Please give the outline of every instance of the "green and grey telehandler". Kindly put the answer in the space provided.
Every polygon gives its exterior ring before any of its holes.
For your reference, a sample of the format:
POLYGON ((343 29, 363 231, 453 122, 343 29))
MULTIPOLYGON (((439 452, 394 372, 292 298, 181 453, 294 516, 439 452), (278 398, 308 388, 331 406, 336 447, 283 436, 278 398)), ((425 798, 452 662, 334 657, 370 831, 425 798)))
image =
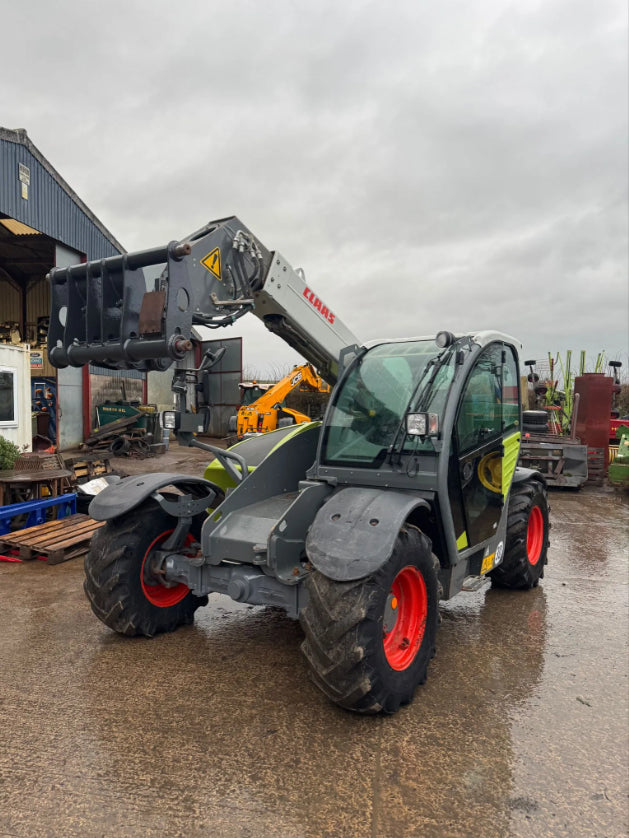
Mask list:
MULTIPOLYGON (((104 490, 90 505, 91 516, 107 523, 96 533, 86 563, 85 591, 98 618, 121 634, 151 636, 190 623, 196 610, 216 591, 244 603, 278 606, 301 622, 305 635, 302 648, 314 682, 338 705, 362 713, 395 713, 424 681, 435 647, 439 602, 479 583, 487 575, 495 585, 516 589, 536 587, 547 559, 549 523, 546 487, 539 473, 517 467, 521 428, 518 341, 502 333, 488 332, 376 341, 363 346, 280 254, 268 251, 239 220, 233 217, 210 223, 186 239, 161 248, 53 270, 49 358, 58 367, 96 362, 113 369, 163 370, 176 363, 173 385, 176 410, 164 412, 163 423, 174 430, 180 444, 203 448, 215 456, 202 477, 160 472, 126 478, 104 490), (194 326, 225 327, 250 311, 304 356, 334 388, 324 420, 249 438, 227 450, 205 444, 195 436, 207 426, 202 413, 190 410, 186 395, 191 331, 194 326), (160 277, 149 290, 143 269, 163 265, 160 277)), ((219 357, 207 351, 198 373, 202 390, 207 370, 219 357)))

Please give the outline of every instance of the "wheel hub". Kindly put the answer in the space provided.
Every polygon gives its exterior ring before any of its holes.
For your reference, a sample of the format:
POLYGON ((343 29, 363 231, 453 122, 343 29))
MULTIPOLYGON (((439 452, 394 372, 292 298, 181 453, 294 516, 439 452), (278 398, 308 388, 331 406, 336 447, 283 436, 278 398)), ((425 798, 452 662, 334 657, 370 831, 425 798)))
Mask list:
MULTIPOLYGON (((158 548, 174 530, 170 529, 157 536, 149 546, 143 558, 140 574, 141 587, 146 598, 151 604, 161 608, 166 608, 177 604, 183 600, 190 590, 186 584, 167 581, 163 576, 163 554, 158 548)), ((185 541, 185 547, 194 541, 193 536, 188 534, 185 541)))
POLYGON ((411 665, 419 650, 424 635, 428 610, 428 601, 426 587, 423 577, 417 568, 409 565, 401 570, 395 577, 385 603, 383 618, 383 645, 387 661, 392 668, 399 671, 406 669, 411 665))
POLYGON ((544 521, 542 512, 539 506, 534 506, 530 512, 527 529, 527 552, 528 560, 531 565, 536 565, 540 558, 542 552, 544 540, 544 521))

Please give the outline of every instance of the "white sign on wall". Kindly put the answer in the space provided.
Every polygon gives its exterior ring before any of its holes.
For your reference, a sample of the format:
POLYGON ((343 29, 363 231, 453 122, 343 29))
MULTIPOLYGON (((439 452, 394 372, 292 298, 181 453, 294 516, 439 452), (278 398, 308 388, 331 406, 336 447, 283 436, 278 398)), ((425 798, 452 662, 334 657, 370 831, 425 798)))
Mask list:
POLYGON ((21 186, 21 196, 24 200, 28 200, 28 191, 30 184, 30 168, 20 162, 18 165, 18 175, 21 186))

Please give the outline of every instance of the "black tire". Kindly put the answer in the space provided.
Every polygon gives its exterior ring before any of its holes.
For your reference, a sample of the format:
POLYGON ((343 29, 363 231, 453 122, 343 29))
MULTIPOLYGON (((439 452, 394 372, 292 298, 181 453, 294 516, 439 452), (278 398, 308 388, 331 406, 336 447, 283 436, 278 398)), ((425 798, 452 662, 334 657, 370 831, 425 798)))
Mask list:
POLYGON ((523 411, 522 420, 524 425, 546 425, 548 418, 546 411, 542 410, 529 410, 523 411))
POLYGON ((228 429, 228 434, 235 434, 237 431, 237 425, 238 419, 237 415, 233 415, 229 417, 227 431, 228 429))
POLYGON ((295 424, 295 420, 292 416, 290 417, 284 417, 279 419, 277 423, 277 429, 281 428, 288 427, 295 424))
POLYGON ((300 614, 300 621, 306 636, 302 647, 313 681, 333 702, 346 709, 365 714, 383 713, 392 714, 411 700, 417 686, 425 682, 428 664, 434 655, 440 591, 438 579, 439 562, 431 552, 430 540, 414 527, 405 527, 400 532, 390 559, 374 574, 357 581, 336 582, 313 570, 305 582, 309 597, 307 604, 300 614), (420 608, 408 607, 412 594, 407 597, 400 587, 402 578, 407 592, 409 583, 415 594, 423 597, 420 608), (400 627, 416 629, 417 644, 413 649, 406 636, 399 645, 400 627), (402 626, 400 621, 410 613, 414 616, 402 626), (395 579, 398 603, 392 588, 395 579), (385 634, 388 619, 389 631, 385 634))
POLYGON ((543 434, 548 433, 548 425, 531 425, 527 423, 523 423, 523 427, 522 429, 524 433, 543 434))
POLYGON ((113 456, 120 457, 127 455, 129 453, 131 446, 131 440, 126 436, 120 436, 113 440, 110 445, 110 451, 113 456))
POLYGON ((509 502, 506 541, 503 562, 488 574, 491 578, 493 586, 512 589, 529 589, 537 586, 544 573, 544 567, 547 562, 550 529, 548 500, 545 485, 538 479, 533 478, 512 486, 509 502))
MULTIPOLYGON (((92 540, 90 550, 86 557, 84 589, 95 615, 110 628, 118 633, 129 636, 143 635, 149 637, 192 623, 196 609, 208 602, 208 596, 196 597, 184 586, 167 588, 155 580, 153 586, 149 576, 142 580, 142 569, 149 550, 158 541, 163 541, 174 528, 174 519, 164 514, 156 502, 149 500, 133 510, 130 514, 116 518, 97 530, 92 540)), ((192 529, 197 530, 200 522, 194 521, 192 529)))
POLYGON ((130 452, 134 454, 138 455, 142 458, 150 455, 151 451, 149 443, 147 442, 145 438, 138 438, 131 441, 131 445, 130 452))

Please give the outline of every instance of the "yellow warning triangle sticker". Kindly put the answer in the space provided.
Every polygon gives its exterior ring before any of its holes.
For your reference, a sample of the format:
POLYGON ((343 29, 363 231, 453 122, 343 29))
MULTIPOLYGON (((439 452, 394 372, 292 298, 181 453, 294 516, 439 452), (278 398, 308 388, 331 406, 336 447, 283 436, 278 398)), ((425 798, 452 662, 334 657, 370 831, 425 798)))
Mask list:
POLYGON ((215 247, 212 251, 205 256, 201 261, 202 265, 219 280, 222 281, 221 262, 220 250, 219 247, 215 247))

